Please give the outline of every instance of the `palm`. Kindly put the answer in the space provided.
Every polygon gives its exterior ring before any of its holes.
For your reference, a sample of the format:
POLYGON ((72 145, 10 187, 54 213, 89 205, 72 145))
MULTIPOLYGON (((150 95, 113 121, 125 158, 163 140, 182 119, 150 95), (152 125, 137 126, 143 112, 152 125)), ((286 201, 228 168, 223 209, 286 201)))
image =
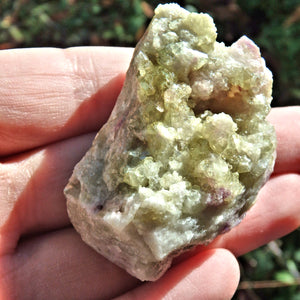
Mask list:
POLYGON ((47 49, 1 51, 0 56, 1 73, 0 78, 0 139, 0 156, 2 160, 0 168, 0 299, 107 299, 118 296, 122 299, 159 299, 164 296, 177 299, 222 299, 231 297, 238 283, 239 271, 235 257, 251 250, 298 227, 300 223, 300 178, 298 174, 300 169, 300 107, 273 109, 269 118, 276 128, 279 142, 275 173, 259 194, 258 202, 238 227, 218 238, 209 247, 201 247, 177 259, 165 276, 156 282, 143 284, 96 253, 82 242, 79 236, 71 226, 67 215, 63 189, 75 165, 89 147, 95 133, 107 119, 120 90, 133 50, 118 48, 72 48, 67 50, 47 49))

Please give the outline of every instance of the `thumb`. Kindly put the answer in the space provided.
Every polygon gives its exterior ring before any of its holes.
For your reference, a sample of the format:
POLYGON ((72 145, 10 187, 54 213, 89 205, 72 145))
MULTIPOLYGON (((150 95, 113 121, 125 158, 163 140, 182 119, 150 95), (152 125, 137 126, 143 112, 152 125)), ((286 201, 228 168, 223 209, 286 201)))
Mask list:
POLYGON ((240 275, 238 262, 230 251, 223 249, 211 249, 202 252, 184 261, 170 269, 162 278, 155 282, 146 283, 128 292, 124 295, 116 298, 120 300, 145 299, 143 300, 164 299, 210 299, 214 300, 221 299, 231 299, 235 292, 238 284, 240 275))

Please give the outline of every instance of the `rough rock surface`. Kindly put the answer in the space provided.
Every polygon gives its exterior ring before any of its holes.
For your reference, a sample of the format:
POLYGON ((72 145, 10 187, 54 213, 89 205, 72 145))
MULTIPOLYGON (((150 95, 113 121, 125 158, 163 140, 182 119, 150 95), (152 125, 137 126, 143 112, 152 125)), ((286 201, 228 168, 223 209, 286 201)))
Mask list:
POLYGON ((146 33, 137 46, 127 75, 124 87, 108 122, 99 132, 90 149, 76 167, 65 191, 69 216, 75 228, 81 235, 83 240, 97 251, 141 280, 156 280, 166 271, 175 255, 200 243, 208 243, 219 234, 228 230, 239 223, 245 213, 252 205, 260 188, 272 172, 275 155, 275 130, 265 119, 270 109, 272 82, 272 74, 266 67, 257 46, 245 36, 229 47, 216 41, 216 29, 211 17, 206 14, 189 13, 175 4, 159 5, 146 33))

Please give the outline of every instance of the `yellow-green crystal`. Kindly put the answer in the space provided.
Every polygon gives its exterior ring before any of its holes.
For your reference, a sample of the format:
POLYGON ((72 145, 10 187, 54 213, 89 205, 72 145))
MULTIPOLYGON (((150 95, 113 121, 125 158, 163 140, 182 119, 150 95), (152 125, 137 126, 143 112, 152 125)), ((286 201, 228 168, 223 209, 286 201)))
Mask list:
POLYGON ((197 244, 210 242, 214 237, 238 224, 246 210, 254 203, 257 193, 272 171, 275 157, 275 130, 265 119, 270 109, 272 82, 272 73, 267 69, 256 45, 245 36, 229 47, 216 41, 216 29, 211 17, 206 14, 189 13, 175 4, 159 5, 145 35, 137 46, 128 72, 124 87, 108 123, 99 132, 92 147, 75 169, 66 191, 69 214, 75 227, 81 234, 84 240, 102 254, 142 280, 158 279, 170 264, 171 258, 182 250, 197 244))

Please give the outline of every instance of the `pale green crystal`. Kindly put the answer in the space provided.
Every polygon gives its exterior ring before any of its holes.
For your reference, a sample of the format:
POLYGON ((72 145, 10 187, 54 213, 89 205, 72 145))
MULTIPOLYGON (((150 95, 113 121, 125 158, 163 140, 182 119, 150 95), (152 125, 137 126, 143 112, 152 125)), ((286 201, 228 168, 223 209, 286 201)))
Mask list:
POLYGON ((184 249, 197 244, 209 242, 218 234, 238 224, 246 210, 254 203, 257 193, 272 171, 275 155, 275 138, 274 129, 265 119, 270 109, 272 82, 271 72, 267 69, 256 45, 244 36, 230 47, 216 41, 216 29, 211 17, 206 14, 189 13, 175 4, 159 5, 146 34, 136 48, 127 76, 124 87, 108 123, 101 129, 89 151, 75 169, 66 191, 69 213, 74 226, 81 234, 84 240, 98 251, 142 280, 155 280, 162 274, 170 263, 172 256, 184 249))

